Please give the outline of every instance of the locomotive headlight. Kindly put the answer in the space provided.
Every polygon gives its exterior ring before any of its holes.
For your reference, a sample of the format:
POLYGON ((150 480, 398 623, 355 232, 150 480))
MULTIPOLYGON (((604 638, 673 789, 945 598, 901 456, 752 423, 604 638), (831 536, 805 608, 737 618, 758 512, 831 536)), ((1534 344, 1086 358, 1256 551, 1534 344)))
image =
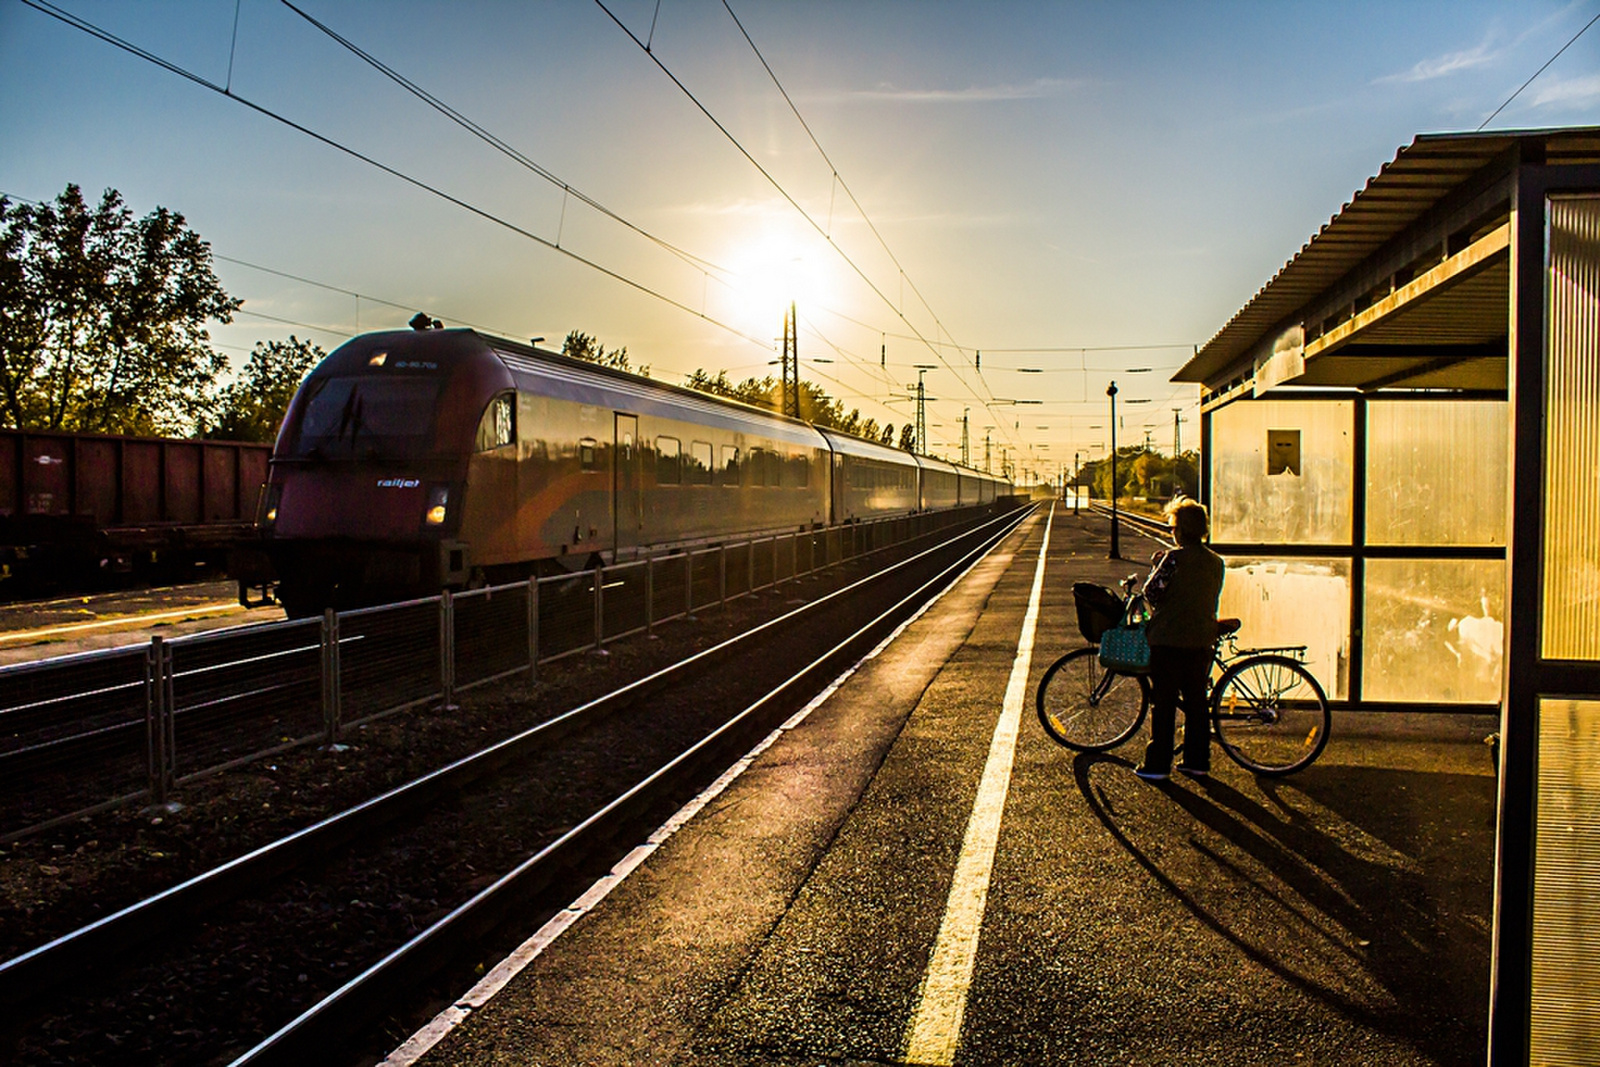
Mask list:
POLYGON ((259 525, 264 528, 268 528, 274 525, 278 516, 278 509, 283 487, 281 483, 272 483, 266 487, 260 503, 259 520, 259 525))
POLYGON ((435 486, 429 490, 428 505, 424 518, 427 525, 441 525, 447 520, 449 491, 446 486, 435 486))

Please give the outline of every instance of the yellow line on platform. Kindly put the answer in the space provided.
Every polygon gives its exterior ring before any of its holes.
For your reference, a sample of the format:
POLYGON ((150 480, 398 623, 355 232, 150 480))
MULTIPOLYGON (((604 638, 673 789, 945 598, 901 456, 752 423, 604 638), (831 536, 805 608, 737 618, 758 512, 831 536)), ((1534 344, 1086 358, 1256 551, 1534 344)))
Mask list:
POLYGON ((137 626, 145 623, 185 617, 213 616, 243 610, 237 603, 219 603, 196 605, 186 609, 160 613, 123 616, 111 619, 0 634, 0 643, 23 640, 118 626, 137 626))
POLYGON ((954 1062, 974 963, 1028 683, 1054 509, 1052 504, 1037 562, 1029 603, 1023 623, 1017 652, 965 835, 948 901, 909 1030, 905 1063, 946 1067, 954 1062))

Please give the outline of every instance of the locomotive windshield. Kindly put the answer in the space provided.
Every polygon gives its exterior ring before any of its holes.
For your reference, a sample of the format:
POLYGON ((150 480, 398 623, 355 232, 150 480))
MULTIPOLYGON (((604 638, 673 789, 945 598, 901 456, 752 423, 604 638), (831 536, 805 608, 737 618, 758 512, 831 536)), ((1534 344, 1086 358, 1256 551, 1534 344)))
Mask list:
POLYGON ((381 377, 329 377, 311 382, 291 451, 294 455, 324 458, 384 457, 400 458, 424 455, 431 449, 434 412, 441 381, 435 378, 385 376, 381 377))

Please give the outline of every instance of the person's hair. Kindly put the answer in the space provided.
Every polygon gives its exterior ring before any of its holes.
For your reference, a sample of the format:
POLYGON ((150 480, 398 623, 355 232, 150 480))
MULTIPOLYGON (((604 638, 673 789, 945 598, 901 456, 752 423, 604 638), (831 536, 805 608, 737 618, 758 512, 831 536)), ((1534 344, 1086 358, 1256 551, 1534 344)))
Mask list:
POLYGON ((1191 498, 1183 497, 1174 499, 1164 508, 1164 512, 1169 518, 1175 528, 1177 539, 1180 545, 1193 545, 1201 543, 1207 538, 1209 531, 1209 518, 1207 510, 1202 504, 1191 498))

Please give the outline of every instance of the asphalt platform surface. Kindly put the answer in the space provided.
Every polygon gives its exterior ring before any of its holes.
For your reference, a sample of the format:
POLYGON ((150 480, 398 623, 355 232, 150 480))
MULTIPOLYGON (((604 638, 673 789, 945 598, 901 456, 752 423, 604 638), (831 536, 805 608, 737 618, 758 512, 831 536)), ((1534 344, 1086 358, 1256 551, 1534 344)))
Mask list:
MULTIPOLYGON (((1483 739, 1495 723, 1476 717, 1340 715, 1320 762, 1288 780, 1255 779, 1216 751, 1211 780, 1148 784, 1132 775, 1140 740, 1104 756, 1077 755, 1049 741, 1032 713, 1031 689, 1055 655, 1080 644, 1071 605, 1072 580, 1112 581, 1141 567, 1107 559, 1106 521, 1055 513, 1035 653, 959 1033, 954 1064, 1478 1064, 1485 1056, 1496 781, 1483 739)), ((734 782, 418 1061, 429 1066, 665 1064, 696 1066, 907 1063, 908 1038, 1014 660, 1046 522, 1042 511, 801 723, 788 730, 734 782)), ((1145 560, 1153 544, 1124 530, 1123 555, 1145 560)))

